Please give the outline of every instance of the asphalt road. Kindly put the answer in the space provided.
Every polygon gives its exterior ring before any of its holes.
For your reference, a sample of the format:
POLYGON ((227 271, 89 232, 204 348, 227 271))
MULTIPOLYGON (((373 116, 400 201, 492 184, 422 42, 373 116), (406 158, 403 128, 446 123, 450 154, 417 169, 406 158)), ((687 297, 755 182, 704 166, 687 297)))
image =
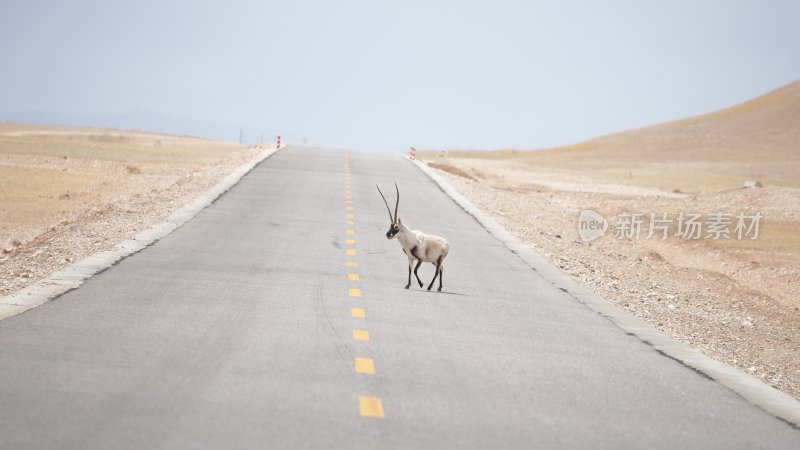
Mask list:
MULTIPOLYGON (((548 283, 461 210, 413 165, 393 155, 291 147, 263 162, 230 191, 174 233, 87 281, 84 285, 40 307, 0 322, 0 449, 331 448, 799 448, 800 431, 753 406, 723 386, 661 354, 548 283), (374 184, 380 183, 392 202, 394 181, 401 187, 400 217, 413 228, 447 237, 452 245, 444 270, 444 291, 405 290, 406 260, 398 243, 384 238, 390 220, 374 184)), ((419 269, 424 282, 431 281, 433 265, 419 269)))

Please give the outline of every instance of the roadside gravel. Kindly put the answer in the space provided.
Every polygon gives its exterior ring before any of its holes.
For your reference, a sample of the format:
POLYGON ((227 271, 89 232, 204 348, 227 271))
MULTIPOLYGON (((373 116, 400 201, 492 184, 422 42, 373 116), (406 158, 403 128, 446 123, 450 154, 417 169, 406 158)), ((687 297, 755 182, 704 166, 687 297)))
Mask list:
MULTIPOLYGON (((522 241, 533 247, 573 279, 650 323, 660 330, 713 358, 733 366, 795 397, 800 399, 800 311, 797 306, 798 271, 791 261, 780 260, 782 256, 741 251, 732 246, 718 248, 704 241, 694 242, 616 240, 612 234, 590 244, 583 243, 577 232, 577 219, 581 209, 592 208, 608 218, 621 211, 673 211, 692 208, 711 209, 720 206, 720 199, 674 195, 650 196, 635 192, 608 193, 582 189, 556 189, 541 180, 523 184, 512 176, 496 176, 473 165, 451 160, 454 167, 437 171, 473 203, 522 241)), ((781 205, 790 219, 795 212, 788 206, 796 193, 793 189, 770 188, 757 193, 749 192, 733 193, 727 201, 736 208, 754 201, 763 207, 763 196, 781 205)), ((569 180, 575 185, 581 180, 569 180)))
MULTIPOLYGON (((51 218, 51 223, 43 227, 29 240, 20 239, 13 245, 0 249, 0 298, 30 285, 71 264, 98 252, 113 249, 118 243, 132 238, 138 233, 166 220, 172 212, 182 207, 213 186, 239 166, 256 157, 263 150, 243 148, 230 154, 219 162, 212 164, 162 164, 141 169, 128 163, 91 160, 58 161, 57 164, 78 164, 84 167, 75 169, 87 170, 92 167, 103 174, 101 183, 96 189, 103 189, 106 201, 88 204, 83 208, 62 213, 60 218, 51 218)), ((17 155, 15 164, 22 165, 25 157, 17 155)), ((42 167, 42 162, 33 162, 42 167)))

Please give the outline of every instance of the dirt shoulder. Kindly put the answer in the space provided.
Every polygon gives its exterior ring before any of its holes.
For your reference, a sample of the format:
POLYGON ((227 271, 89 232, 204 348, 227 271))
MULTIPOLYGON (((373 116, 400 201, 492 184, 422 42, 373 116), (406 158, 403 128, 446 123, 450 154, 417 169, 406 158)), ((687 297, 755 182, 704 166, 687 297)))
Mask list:
POLYGON ((662 331, 713 358, 733 366, 797 398, 800 398, 800 242, 797 233, 800 228, 800 188, 768 185, 757 189, 683 192, 614 181, 604 173, 558 170, 551 167, 537 167, 511 160, 489 160, 481 158, 452 157, 436 168, 456 189, 522 241, 531 246, 575 280, 655 326, 662 331), (734 231, 737 214, 763 213, 758 238, 753 240, 753 229, 739 240, 734 232, 731 238, 712 239, 704 228, 700 240, 675 237, 679 213, 701 212, 705 226, 709 215, 720 212, 734 215, 728 229, 734 231), (578 233, 578 215, 587 208, 603 216, 610 224, 605 236, 588 244, 578 233), (620 215, 642 213, 642 230, 638 238, 634 235, 616 236, 620 215), (660 231, 647 239, 650 214, 671 218, 666 240, 660 231))
POLYGON ((0 197, 0 297, 30 285, 63 268, 96 252, 106 250, 148 228, 167 219, 171 213, 210 188, 242 164, 255 158, 263 150, 235 144, 188 137, 108 130, 94 130, 5 124, 0 125, 0 178, 4 187, 0 197))

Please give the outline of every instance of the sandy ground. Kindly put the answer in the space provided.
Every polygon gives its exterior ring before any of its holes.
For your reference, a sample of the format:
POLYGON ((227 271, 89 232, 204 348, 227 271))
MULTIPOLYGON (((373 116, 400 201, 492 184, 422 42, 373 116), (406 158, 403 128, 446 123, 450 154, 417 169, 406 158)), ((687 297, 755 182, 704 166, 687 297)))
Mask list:
MULTIPOLYGON (((486 161, 458 160, 450 163, 470 174, 474 180, 448 172, 440 171, 462 194, 520 239, 533 247, 578 282, 609 299, 668 334, 716 359, 734 366, 800 399, 800 259, 796 244, 789 248, 780 245, 781 228, 800 231, 800 209, 794 199, 800 197, 800 189, 776 187, 733 191, 721 195, 691 196, 653 196, 648 193, 595 191, 548 187, 554 176, 548 176, 540 183, 530 172, 487 166, 486 161), (649 225, 649 213, 654 212, 660 219, 664 211, 676 218, 679 211, 765 211, 770 215, 761 222, 759 240, 685 240, 674 237, 675 223, 667 239, 661 240, 661 232, 646 240, 647 228, 643 228, 639 239, 616 239, 614 224, 619 213, 646 212, 645 225, 649 225), (586 244, 578 234, 578 216, 583 209, 595 210, 610 222, 607 236, 586 244), (792 211, 779 208, 792 203, 792 211)), ((559 181, 568 187, 581 182, 574 175, 559 181)))
POLYGON ((262 150, 229 143, 188 137, 109 130, 74 129, 0 123, 0 222, 0 297, 34 283, 71 263, 99 251, 107 250, 153 225, 164 221, 171 213, 214 185, 241 164, 255 157, 262 150))
POLYGON ((535 151, 450 151, 446 158, 437 158, 435 152, 418 152, 419 158, 434 165, 460 192, 523 241, 532 246, 572 278, 681 341, 724 363, 730 364, 791 395, 800 399, 800 125, 800 81, 743 104, 710 114, 603 137, 568 147, 535 151), (600 214, 609 223, 605 237, 586 243, 579 232, 579 215, 586 209, 600 214), (702 230, 698 239, 676 236, 679 216, 699 213, 702 230), (719 212, 719 227, 729 232, 716 238, 708 226, 719 212), (624 225, 638 213, 641 224, 638 236, 624 225), (652 219, 665 219, 667 236, 660 227, 648 238, 652 219), (757 240, 749 228, 756 214, 760 214, 757 240), (746 180, 762 182, 763 188, 741 188, 746 180), (739 213, 745 216, 741 240, 736 229, 739 213))

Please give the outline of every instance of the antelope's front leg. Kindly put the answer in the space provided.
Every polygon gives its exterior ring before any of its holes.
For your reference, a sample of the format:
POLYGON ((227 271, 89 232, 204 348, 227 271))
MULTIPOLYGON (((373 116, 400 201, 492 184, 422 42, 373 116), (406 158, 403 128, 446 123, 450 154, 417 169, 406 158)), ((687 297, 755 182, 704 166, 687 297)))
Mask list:
POLYGON ((405 289, 409 289, 411 282, 412 267, 413 261, 410 257, 408 260, 408 281, 406 287, 405 285, 405 289))
POLYGON ((414 269, 414 274, 418 283, 420 287, 423 287, 423 283, 420 279, 418 275, 418 270, 421 264, 422 264, 422 260, 418 260, 418 261, 414 269))

